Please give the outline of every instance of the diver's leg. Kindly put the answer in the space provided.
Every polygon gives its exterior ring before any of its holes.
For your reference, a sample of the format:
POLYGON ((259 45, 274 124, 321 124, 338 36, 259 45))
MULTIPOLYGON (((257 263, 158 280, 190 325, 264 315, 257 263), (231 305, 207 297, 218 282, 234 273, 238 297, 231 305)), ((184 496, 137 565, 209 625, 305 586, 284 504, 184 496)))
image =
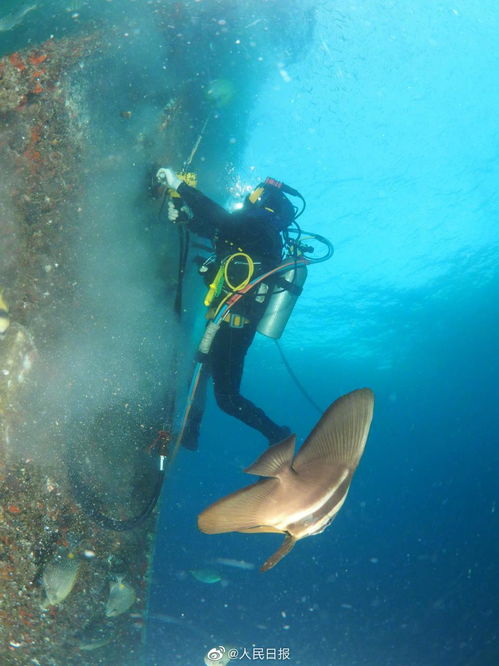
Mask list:
POLYGON ((227 324, 223 324, 214 339, 210 355, 215 397, 218 405, 222 410, 262 433, 268 439, 271 444, 282 439, 289 434, 289 429, 278 425, 267 416, 264 411, 256 406, 240 394, 240 387, 246 353, 254 338, 257 328, 249 323, 244 328, 231 328, 227 324))

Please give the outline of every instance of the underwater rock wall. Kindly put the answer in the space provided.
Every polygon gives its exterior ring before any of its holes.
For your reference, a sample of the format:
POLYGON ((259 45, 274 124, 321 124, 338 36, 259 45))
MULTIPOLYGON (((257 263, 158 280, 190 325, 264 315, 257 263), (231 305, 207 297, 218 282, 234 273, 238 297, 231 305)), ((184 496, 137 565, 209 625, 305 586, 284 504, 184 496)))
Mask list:
POLYGON ((200 188, 223 199, 244 144, 250 106, 269 71, 298 56, 313 22, 303 4, 272 1, 247 4, 195 0, 181 3, 126 3, 126 9, 92 17, 72 36, 41 41, 0 58, 0 334, 0 660, 2 664, 140 664, 147 598, 148 574, 153 551, 155 515, 147 510, 157 481, 157 448, 179 422, 198 328, 202 327, 202 285, 188 256, 180 309, 178 305, 178 231, 167 223, 151 177, 160 163, 197 171, 200 188))
MULTIPOLYGON (((35 48, 14 53, 1 60, 0 129, 2 176, 1 222, 2 226, 1 280, 5 327, 0 346, 0 471, 2 483, 0 493, 0 595, 1 599, 0 656, 1 664, 52 664, 97 663, 82 656, 87 650, 113 643, 114 658, 102 657, 102 663, 124 663, 140 644, 140 627, 136 628, 134 644, 122 647, 121 633, 129 631, 131 620, 124 615, 108 617, 106 603, 118 576, 123 576, 134 591, 136 609, 144 608, 151 521, 139 530, 121 534, 100 528, 80 509, 67 474, 67 447, 71 428, 84 432, 92 423, 72 423, 77 397, 71 395, 74 379, 68 333, 81 308, 78 270, 79 230, 84 195, 80 176, 82 157, 87 147, 87 121, 75 73, 89 59, 98 57, 97 35, 77 39, 45 42, 35 48)), ((112 435, 97 431, 93 447, 104 448, 105 439, 112 435)), ((139 443, 139 425, 137 431, 121 434, 139 443)), ((82 454, 74 437, 72 455, 82 454)), ((95 461, 90 444, 85 452, 95 461)), ((141 485, 132 483, 128 487, 135 490, 141 485)))

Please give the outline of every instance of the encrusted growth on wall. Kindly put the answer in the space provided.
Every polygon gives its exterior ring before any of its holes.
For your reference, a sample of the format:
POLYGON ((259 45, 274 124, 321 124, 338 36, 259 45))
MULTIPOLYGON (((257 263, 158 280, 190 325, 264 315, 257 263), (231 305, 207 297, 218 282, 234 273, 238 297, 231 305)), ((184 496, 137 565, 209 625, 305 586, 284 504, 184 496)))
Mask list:
MULTIPOLYGON (((148 21, 158 30, 164 65, 142 61, 131 39, 141 31, 132 20, 130 32, 108 21, 104 32, 98 16, 71 38, 55 38, 0 58, 0 424, 0 662, 7 665, 135 664, 140 662, 155 514, 130 529, 119 531, 103 528, 99 514, 124 522, 144 512, 158 477, 155 448, 168 434, 162 430, 173 425, 174 396, 190 365, 190 355, 182 356, 184 332, 192 326, 192 311, 174 314, 177 262, 176 232, 157 222, 161 202, 148 195, 150 176, 160 163, 179 167, 191 157, 208 193, 224 192, 244 144, 249 110, 265 77, 285 60, 296 56, 310 27, 297 28, 299 3, 287 6, 268 0, 259 9, 212 0, 201 3, 147 3, 148 21), (162 310, 151 341, 140 327, 137 342, 126 344, 97 382, 81 383, 82 364, 97 369, 101 363, 91 333, 99 332, 104 356, 128 339, 126 325, 111 326, 104 293, 115 269, 129 266, 131 252, 116 256, 107 239, 128 235, 127 249, 146 253, 145 265, 158 262, 157 275, 152 271, 162 310), (119 179, 134 183, 140 200, 128 217, 129 200, 120 208, 126 186, 119 179), (110 266, 100 272, 99 260, 84 256, 89 237, 110 266), (139 390, 132 397, 126 393, 132 373, 139 390), (132 369, 128 349, 137 350, 137 367, 132 369), (82 279, 81 265, 96 267, 82 279), (168 346, 170 356, 156 358, 168 346), (108 214, 107 203, 118 204, 108 214)), ((141 323, 143 300, 141 290, 130 312, 141 323)), ((111 291, 113 301, 133 297, 111 291)), ((136 288, 134 272, 127 291, 136 288)))

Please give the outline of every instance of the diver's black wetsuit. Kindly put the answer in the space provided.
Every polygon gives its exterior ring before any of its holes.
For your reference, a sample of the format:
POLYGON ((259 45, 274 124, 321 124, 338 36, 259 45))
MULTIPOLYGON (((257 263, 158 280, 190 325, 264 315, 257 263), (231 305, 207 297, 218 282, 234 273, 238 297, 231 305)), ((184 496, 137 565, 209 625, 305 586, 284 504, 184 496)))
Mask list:
MULTIPOLYGON (((212 343, 204 379, 209 371, 212 375, 216 400, 222 410, 262 433, 272 445, 289 433, 289 429, 277 425, 259 408, 240 394, 240 388, 245 356, 255 336, 258 323, 265 309, 266 301, 261 296, 257 299, 256 288, 240 299, 231 309, 231 314, 240 315, 249 321, 243 326, 236 329, 224 320, 212 343)), ((278 228, 271 222, 276 215, 264 209, 247 209, 230 213, 194 188, 182 183, 177 190, 194 215, 188 225, 191 231, 214 242, 218 266, 223 259, 239 251, 247 253, 255 263, 254 277, 275 267, 281 262, 283 244, 278 228)), ((183 444, 188 448, 195 448, 202 410, 193 408, 183 444)), ((204 387, 200 386, 198 390, 203 391, 204 387)))

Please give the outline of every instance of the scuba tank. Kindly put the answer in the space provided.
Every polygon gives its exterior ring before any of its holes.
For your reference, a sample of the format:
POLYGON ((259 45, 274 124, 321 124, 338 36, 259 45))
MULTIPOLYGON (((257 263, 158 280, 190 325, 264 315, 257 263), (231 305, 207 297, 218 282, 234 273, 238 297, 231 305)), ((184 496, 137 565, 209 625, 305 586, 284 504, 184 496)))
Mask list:
POLYGON ((305 264, 297 264, 286 272, 279 275, 262 317, 257 327, 257 331, 268 337, 276 339, 280 338, 283 332, 297 300, 302 291, 307 275, 307 268, 305 264))

